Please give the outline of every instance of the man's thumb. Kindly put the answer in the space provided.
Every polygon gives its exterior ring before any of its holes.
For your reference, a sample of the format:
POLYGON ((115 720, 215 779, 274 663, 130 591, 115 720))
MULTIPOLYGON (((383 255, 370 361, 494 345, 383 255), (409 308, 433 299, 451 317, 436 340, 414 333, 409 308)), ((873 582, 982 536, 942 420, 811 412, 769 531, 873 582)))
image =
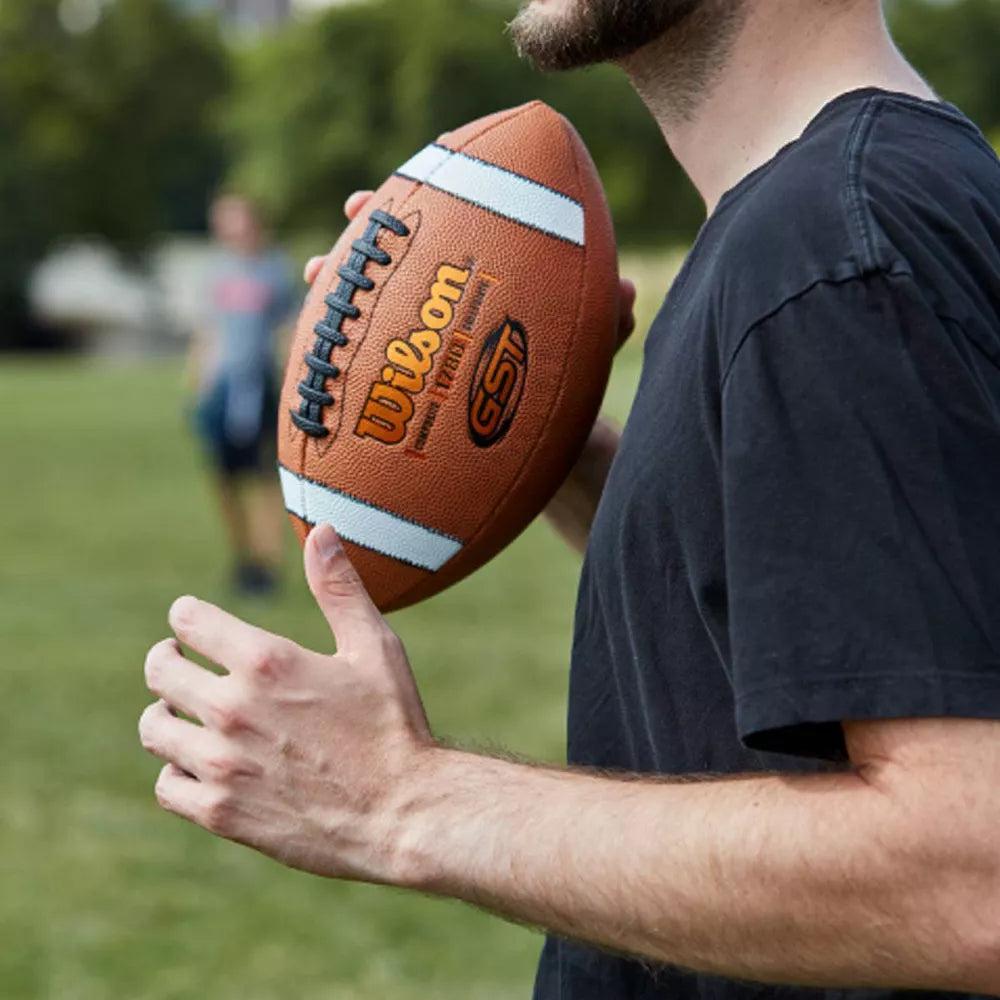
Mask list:
POLYGON ((337 641, 338 650, 342 651, 368 634, 372 628, 381 627, 383 619, 368 594, 358 574, 346 553, 334 528, 327 524, 318 524, 310 533, 305 546, 304 559, 306 577, 310 588, 337 641))

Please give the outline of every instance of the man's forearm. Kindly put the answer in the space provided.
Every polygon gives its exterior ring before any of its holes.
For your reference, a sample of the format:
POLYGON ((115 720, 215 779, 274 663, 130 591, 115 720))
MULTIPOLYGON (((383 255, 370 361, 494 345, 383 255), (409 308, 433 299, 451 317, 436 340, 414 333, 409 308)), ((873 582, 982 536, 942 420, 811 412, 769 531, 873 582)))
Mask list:
POLYGON ((570 546, 582 553, 586 547, 591 526, 609 470, 617 449, 620 433, 617 427, 607 418, 599 417, 584 450, 571 473, 545 510, 545 517, 570 546))
POLYGON ((688 782, 626 780, 536 768, 445 749, 412 785, 404 808, 396 882, 436 894, 460 898, 511 918, 606 947, 718 975, 775 983, 836 986, 883 986, 993 991, 1000 987, 971 948, 966 925, 980 900, 967 859, 957 856, 945 831, 938 837, 897 798, 855 773, 688 782))

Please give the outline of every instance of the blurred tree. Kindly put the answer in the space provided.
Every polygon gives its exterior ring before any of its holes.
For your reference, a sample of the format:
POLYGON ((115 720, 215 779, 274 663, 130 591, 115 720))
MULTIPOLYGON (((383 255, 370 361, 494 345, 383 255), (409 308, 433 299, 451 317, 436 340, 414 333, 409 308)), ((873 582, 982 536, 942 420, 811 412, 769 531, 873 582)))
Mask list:
POLYGON ((4 0, 0 5, 0 346, 33 346, 22 297, 29 270, 59 235, 99 234, 133 255, 160 229, 197 228, 203 224, 206 192, 223 171, 222 153, 211 111, 228 84, 228 57, 210 24, 181 15, 168 0, 118 0, 107 5, 69 0, 4 0))
POLYGON ((58 66, 68 52, 68 38, 59 26, 54 3, 47 4, 42 0, 6 0, 0 7, 0 346, 21 342, 27 335, 29 325, 22 289, 32 264, 39 259, 58 229, 65 173, 61 168, 78 140, 66 101, 61 99, 58 66))
POLYGON ((225 164, 214 117, 218 101, 228 88, 229 60, 213 23, 181 15, 169 0, 116 0, 98 24, 81 39, 74 69, 78 77, 71 83, 87 136, 77 166, 77 228, 102 234, 122 247, 142 246, 153 234, 165 230, 187 230, 203 228, 207 193, 220 180, 225 164))
POLYGON ((701 210, 694 193, 666 149, 651 118, 620 72, 608 67, 545 78, 516 58, 502 28, 516 5, 500 0, 375 0, 367 4, 337 7, 291 25, 288 30, 240 54, 237 83, 224 120, 234 153, 234 181, 261 201, 280 225, 334 232, 342 226, 342 199, 354 188, 374 186, 417 149, 445 131, 490 112, 535 98, 546 100, 576 123, 601 169, 622 238, 628 241, 688 238, 697 226, 701 210))

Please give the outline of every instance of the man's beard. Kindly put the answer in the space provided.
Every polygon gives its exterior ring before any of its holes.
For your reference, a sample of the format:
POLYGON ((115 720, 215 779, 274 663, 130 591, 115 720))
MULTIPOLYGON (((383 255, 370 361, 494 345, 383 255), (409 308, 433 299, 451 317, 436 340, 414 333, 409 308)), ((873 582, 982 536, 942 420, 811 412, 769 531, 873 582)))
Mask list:
POLYGON ((569 10, 561 15, 549 14, 543 4, 526 1, 509 27, 518 53, 542 71, 566 70, 626 58, 673 29, 678 28, 703 4, 704 0, 573 0, 569 10))

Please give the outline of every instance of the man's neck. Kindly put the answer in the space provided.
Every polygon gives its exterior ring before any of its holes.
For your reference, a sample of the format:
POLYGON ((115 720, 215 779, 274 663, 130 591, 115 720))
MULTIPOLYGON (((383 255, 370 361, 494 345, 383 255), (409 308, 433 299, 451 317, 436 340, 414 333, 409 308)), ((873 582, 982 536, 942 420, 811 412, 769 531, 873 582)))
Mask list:
POLYGON ((719 33, 719 21, 687 25, 623 61, 623 66, 657 121, 671 149, 703 197, 710 215, 723 194, 748 174, 771 159, 781 148, 798 137, 823 106, 839 95, 863 87, 876 87, 933 99, 932 91, 896 50, 885 27, 879 5, 871 0, 844 0, 804 3, 800 0, 748 0, 719 33))

